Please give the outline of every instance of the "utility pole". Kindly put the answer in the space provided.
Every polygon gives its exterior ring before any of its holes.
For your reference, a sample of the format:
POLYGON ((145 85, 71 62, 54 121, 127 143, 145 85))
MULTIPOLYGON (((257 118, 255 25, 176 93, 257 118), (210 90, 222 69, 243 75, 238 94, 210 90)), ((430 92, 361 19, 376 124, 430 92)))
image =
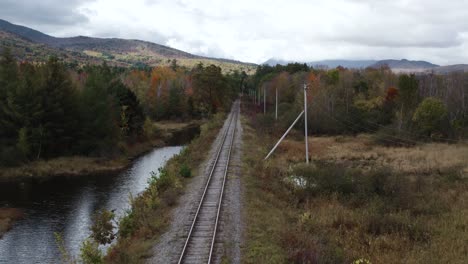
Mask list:
POLYGON ((307 88, 308 88, 307 84, 304 83, 304 111, 305 129, 305 150, 306 161, 307 165, 309 162, 309 158, 308 143, 308 136, 307 117, 307 88))
POLYGON ((263 98, 264 102, 264 115, 266 115, 266 87, 265 86, 263 90, 264 96, 264 100, 263 98))
POLYGON ((276 86, 275 93, 276 93, 275 100, 275 106, 276 104, 275 111, 275 120, 279 119, 278 118, 278 90, 276 86))

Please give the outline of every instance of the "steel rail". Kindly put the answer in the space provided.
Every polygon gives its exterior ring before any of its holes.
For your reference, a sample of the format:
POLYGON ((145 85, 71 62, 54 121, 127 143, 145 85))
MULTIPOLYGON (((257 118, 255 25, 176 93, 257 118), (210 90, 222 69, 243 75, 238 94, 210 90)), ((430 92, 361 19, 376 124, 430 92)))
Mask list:
POLYGON ((218 203, 218 207, 215 224, 214 230, 212 238, 210 251, 209 255, 208 264, 211 263, 211 260, 213 252, 215 241, 217 230, 220 212, 221 211, 223 195, 229 166, 233 143, 235 138, 235 134, 237 126, 238 116, 238 108, 236 105, 236 109, 234 115, 236 116, 234 120, 235 124, 234 123, 234 128, 231 139, 227 158, 226 165, 223 178, 223 182, 221 190, 221 192, 218 203))
MULTIPOLYGON (((198 218, 199 213, 202 206, 205 200, 205 196, 210 185, 212 177, 218 163, 220 155, 224 146, 232 124, 235 118, 237 120, 237 105, 236 107, 236 112, 232 113, 230 119, 229 124, 225 131, 223 136, 219 147, 216 153, 216 156, 211 169, 201 198, 196 212, 194 217, 182 251, 177 264, 181 264, 186 254, 188 245, 192 236, 193 231, 198 218)), ((213 244, 210 249, 209 262, 212 255, 213 244)), ((229 164, 227 161, 226 168, 226 172, 229 164)), ((216 221, 216 225, 217 227, 218 215, 216 221)), ((231 150, 232 145, 231 145, 229 150, 231 150)), ((234 128, 234 134, 236 128, 234 128)), ((224 188, 224 182, 223 184, 223 190, 224 188)), ((232 140, 231 139, 231 144, 232 144, 232 140)))

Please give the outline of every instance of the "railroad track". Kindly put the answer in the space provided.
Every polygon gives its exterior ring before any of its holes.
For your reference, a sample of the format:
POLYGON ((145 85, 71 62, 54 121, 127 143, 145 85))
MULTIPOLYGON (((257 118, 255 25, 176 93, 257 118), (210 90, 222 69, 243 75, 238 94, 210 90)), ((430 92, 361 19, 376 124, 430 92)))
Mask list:
POLYGON ((213 260, 216 238, 222 203, 225 183, 228 172, 230 160, 235 134, 239 112, 239 103, 237 100, 234 104, 229 123, 223 134, 220 145, 218 149, 201 198, 182 251, 177 264, 186 263, 211 263, 213 260))

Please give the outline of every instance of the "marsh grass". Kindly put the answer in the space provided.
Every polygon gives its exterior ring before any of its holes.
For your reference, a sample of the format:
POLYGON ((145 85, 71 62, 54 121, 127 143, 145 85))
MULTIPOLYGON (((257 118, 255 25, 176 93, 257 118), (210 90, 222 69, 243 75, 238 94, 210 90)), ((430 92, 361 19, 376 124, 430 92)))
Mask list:
POLYGON ((246 215, 248 223, 244 253, 246 263, 352 263, 361 259, 375 263, 464 263, 468 257, 467 239, 468 233, 468 146, 464 143, 455 144, 433 143, 407 147, 387 147, 375 144, 370 135, 327 137, 311 137, 309 141, 313 165, 304 165, 304 142, 298 137, 291 135, 280 146, 275 154, 267 162, 261 161, 274 140, 256 133, 249 124, 249 120, 244 120, 244 144, 250 147, 245 149, 243 174, 246 182, 246 215), (302 184, 287 179, 298 176, 303 179, 302 184))

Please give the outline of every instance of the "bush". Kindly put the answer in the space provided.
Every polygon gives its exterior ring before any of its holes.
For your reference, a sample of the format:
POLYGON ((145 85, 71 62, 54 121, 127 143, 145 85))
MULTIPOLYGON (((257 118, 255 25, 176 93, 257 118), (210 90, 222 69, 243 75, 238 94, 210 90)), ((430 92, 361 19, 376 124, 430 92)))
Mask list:
POLYGON ((167 170, 168 169, 163 168, 159 168, 158 171, 159 171, 159 175, 156 181, 156 184, 158 191, 162 192, 166 190, 171 186, 173 185, 174 181, 174 180, 170 175, 167 170))
POLYGON ((192 175, 190 167, 186 164, 184 163, 181 167, 179 172, 182 177, 186 178, 190 178, 192 175))
POLYGON ((447 116, 447 111, 445 106, 442 101, 438 99, 429 97, 423 100, 416 110, 414 114, 412 119, 416 126, 419 134, 433 137, 435 134, 443 135, 447 129, 448 121, 446 120, 447 116))
POLYGON ((114 221, 115 215, 112 211, 104 210, 99 213, 95 213, 93 217, 93 224, 91 228, 92 233, 91 236, 97 243, 105 245, 106 244, 110 244, 115 237, 114 228, 114 221))
POLYGON ((354 187, 353 180, 356 176, 354 171, 348 170, 342 167, 322 164, 321 166, 307 165, 303 164, 295 167, 293 170, 293 174, 297 177, 304 178, 305 190, 309 195, 314 195, 322 193, 328 193, 326 194, 334 193, 349 194, 354 192, 354 187))
POLYGON ((80 249, 80 255, 81 259, 84 264, 98 264, 103 263, 103 258, 102 253, 99 249, 98 245, 95 241, 88 239, 83 242, 83 243, 80 249))
POLYGON ((133 233, 135 229, 134 212, 133 210, 128 210, 126 215, 122 218, 120 219, 119 224, 119 236, 122 237, 128 237, 133 233))

